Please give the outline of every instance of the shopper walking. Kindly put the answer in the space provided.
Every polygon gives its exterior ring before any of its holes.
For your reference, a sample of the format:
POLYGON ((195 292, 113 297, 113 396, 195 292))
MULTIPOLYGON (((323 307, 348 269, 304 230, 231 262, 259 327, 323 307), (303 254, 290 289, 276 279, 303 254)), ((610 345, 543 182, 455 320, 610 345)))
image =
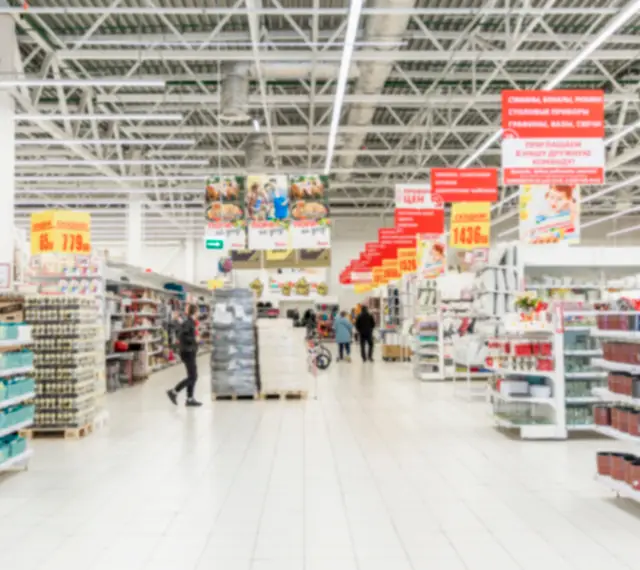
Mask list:
POLYGON ((178 336, 180 357, 185 365, 187 373, 187 377, 177 384, 174 388, 167 391, 167 395, 173 404, 177 404, 177 396, 185 387, 187 393, 186 406, 191 407, 197 407, 203 405, 194 398, 194 390, 197 379, 197 366, 196 361, 198 344, 197 341, 195 316, 198 310, 196 305, 189 305, 186 318, 182 324, 178 336))
POLYGON ((375 321, 373 317, 369 312, 367 307, 363 306, 356 320, 356 329, 359 335, 361 352, 361 355, 363 362, 369 361, 373 362, 373 332, 375 328, 375 321), (367 349, 365 352, 365 346, 367 349))
POLYGON ((336 342, 338 343, 339 353, 338 361, 345 359, 345 352, 346 354, 346 361, 351 362, 350 352, 351 354, 351 343, 353 331, 353 326, 348 317, 346 311, 342 311, 339 316, 336 317, 333 324, 333 328, 335 335, 336 342))

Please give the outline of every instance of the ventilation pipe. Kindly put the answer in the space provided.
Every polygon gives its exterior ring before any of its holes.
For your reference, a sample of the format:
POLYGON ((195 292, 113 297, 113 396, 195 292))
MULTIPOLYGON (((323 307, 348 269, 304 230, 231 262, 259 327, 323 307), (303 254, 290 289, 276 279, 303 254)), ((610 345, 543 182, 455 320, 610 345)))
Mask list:
MULTIPOLYGON (((398 9, 398 15, 392 15, 388 13, 367 15, 366 29, 362 41, 367 42, 383 40, 390 43, 402 41, 411 17, 410 9, 414 7, 415 0, 376 0, 371 8, 398 9)), ((377 95, 381 93, 387 80, 393 70, 393 62, 385 61, 361 62, 359 66, 359 76, 354 90, 355 94, 377 95)), ((351 126, 366 126, 371 124, 376 108, 376 104, 358 104, 350 107, 347 124, 351 126)), ((357 151, 362 145, 366 137, 366 132, 346 136, 343 150, 352 150, 357 151)), ((339 164, 340 168, 352 169, 356 159, 357 153, 342 154, 339 164)), ((339 174, 336 179, 342 181, 349 179, 350 174, 339 174)), ((379 47, 379 51, 398 49, 391 45, 387 48, 379 47)))
POLYGON ((256 174, 264 172, 265 164, 265 149, 266 151, 265 137, 263 133, 256 133, 249 135, 245 145, 245 166, 248 173, 256 174))
POLYGON ((227 121, 234 122, 243 122, 249 120, 248 108, 249 100, 249 84, 248 67, 242 65, 224 66, 221 90, 221 107, 220 118, 227 121))

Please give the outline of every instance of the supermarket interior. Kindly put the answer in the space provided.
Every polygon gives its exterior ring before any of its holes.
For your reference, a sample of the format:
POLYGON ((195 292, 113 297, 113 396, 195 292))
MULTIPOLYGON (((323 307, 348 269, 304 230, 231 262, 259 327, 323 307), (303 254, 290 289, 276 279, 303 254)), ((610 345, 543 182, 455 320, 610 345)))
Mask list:
POLYGON ((0 0, 0 570, 27 570, 637 570, 640 520, 640 0, 0 0))

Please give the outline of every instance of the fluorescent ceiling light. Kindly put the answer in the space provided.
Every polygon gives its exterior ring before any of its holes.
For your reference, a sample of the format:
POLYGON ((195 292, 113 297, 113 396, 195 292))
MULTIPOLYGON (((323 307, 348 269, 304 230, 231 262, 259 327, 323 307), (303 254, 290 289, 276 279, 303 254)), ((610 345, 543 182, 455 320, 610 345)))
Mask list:
MULTIPOLYGON (((159 41, 120 39, 88 39, 68 42, 72 46, 79 45, 109 46, 131 46, 151 48, 156 47, 197 47, 201 48, 210 47, 223 47, 227 48, 244 47, 254 47, 251 41, 159 41)), ((311 42, 303 41, 297 42, 270 40, 266 42, 258 42, 256 46, 270 48, 305 48, 314 47, 326 48, 333 47, 342 47, 346 43, 339 41, 324 41, 311 42)), ((404 47, 408 42, 403 40, 397 41, 375 41, 357 40, 353 43, 358 47, 381 48, 404 47)))
POLYGON ((595 219, 585 223, 580 224, 581 229, 582 229, 596 225, 605 221, 612 220, 623 216, 633 212, 640 211, 640 206, 634 206, 606 216, 595 219))
POLYGON ((85 121, 89 120, 106 121, 183 121, 183 115, 178 113, 170 114, 138 114, 132 113, 128 114, 124 113, 120 114, 115 113, 97 114, 18 114, 14 115, 14 121, 85 121))
POLYGON ((89 194, 131 194, 162 193, 200 193, 204 190, 201 188, 185 188, 181 187, 169 187, 121 188, 72 188, 66 187, 57 189, 53 188, 47 188, 43 189, 37 188, 24 188, 16 189, 15 194, 17 196, 32 194, 41 194, 66 195, 89 194))
POLYGON ((519 226, 515 226, 498 234, 498 237, 503 237, 509 235, 518 231, 519 230, 519 226))
POLYGON ((0 89, 6 87, 95 87, 164 87, 166 81, 159 79, 129 78, 131 77, 81 79, 63 78, 52 78, 26 77, 25 78, 9 79, 0 79, 0 89))
POLYGON ((629 125, 619 132, 611 136, 604 141, 606 146, 625 136, 640 127, 640 120, 629 125))
POLYGON ((331 165, 336 142, 337 134, 342 111, 342 107, 347 83, 348 75, 358 28, 363 2, 365 0, 352 0, 350 6, 344 44, 334 100, 333 112, 327 147, 327 152, 324 173, 326 175, 330 174, 331 165))
POLYGON ((194 166, 205 166, 209 165, 209 161, 205 159, 171 159, 170 161, 158 159, 126 159, 120 160, 116 159, 106 160, 99 159, 93 160, 74 160, 56 159, 50 160, 29 159, 25 160, 16 160, 14 165, 19 166, 90 166, 95 165, 116 166, 120 165, 129 166, 143 166, 147 165, 166 166, 169 161, 172 166, 176 165, 183 166, 189 165, 194 166))
MULTIPOLYGON (((100 182, 111 181, 113 177, 103 176, 85 176, 81 175, 63 176, 28 175, 30 176, 15 176, 15 183, 28 182, 100 182)), ((164 181, 201 180, 203 183, 206 179, 206 175, 160 175, 156 176, 150 175, 144 175, 142 176, 119 176, 115 177, 116 180, 124 182, 164 181)))
POLYGON ((253 125, 254 129, 256 132, 260 132, 260 123, 257 119, 253 119, 253 125))
POLYGON ((640 225, 636 225, 634 226, 618 230, 608 233, 606 237, 612 237, 635 231, 640 230, 640 225))
POLYGON ((472 163, 480 156, 495 142, 499 139, 502 133, 502 128, 495 133, 481 145, 479 149, 474 152, 471 157, 470 157, 462 163, 461 167, 466 168, 472 163))
POLYGON ((33 138, 31 139, 22 138, 14 140, 15 146, 41 146, 77 146, 84 146, 121 145, 136 146, 159 145, 174 145, 189 146, 195 143, 195 139, 155 139, 151 138, 147 139, 75 139, 71 140, 65 139, 33 138))

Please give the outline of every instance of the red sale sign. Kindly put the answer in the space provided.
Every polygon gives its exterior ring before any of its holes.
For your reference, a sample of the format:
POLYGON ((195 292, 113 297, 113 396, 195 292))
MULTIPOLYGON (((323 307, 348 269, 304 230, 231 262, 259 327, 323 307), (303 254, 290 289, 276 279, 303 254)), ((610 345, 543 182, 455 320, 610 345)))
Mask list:
POLYGON ((414 236, 419 233, 444 233, 444 212, 442 199, 438 195, 433 195, 429 184, 396 184, 395 189, 396 204, 395 217, 395 227, 399 233, 409 234, 414 236))
POLYGON ((498 199, 498 174, 496 169, 490 168, 431 168, 431 185, 433 194, 438 196, 444 202, 490 202, 498 199))
POLYGON ((604 93, 598 90, 518 91, 506 90, 502 92, 502 125, 503 133, 502 154, 503 184, 604 184, 605 153, 604 148, 604 93))

